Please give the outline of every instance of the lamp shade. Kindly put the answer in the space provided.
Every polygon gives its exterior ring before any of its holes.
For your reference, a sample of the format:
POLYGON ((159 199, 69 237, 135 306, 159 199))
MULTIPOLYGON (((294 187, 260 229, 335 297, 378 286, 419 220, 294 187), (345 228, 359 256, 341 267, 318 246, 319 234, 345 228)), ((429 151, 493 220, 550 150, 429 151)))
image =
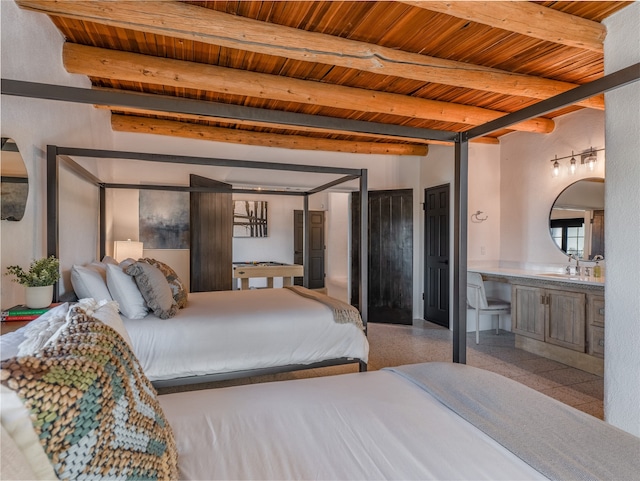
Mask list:
POLYGON ((125 241, 114 241, 114 258, 119 262, 120 262, 128 258, 132 258, 137 260, 143 256, 143 242, 133 241, 129 239, 125 241))

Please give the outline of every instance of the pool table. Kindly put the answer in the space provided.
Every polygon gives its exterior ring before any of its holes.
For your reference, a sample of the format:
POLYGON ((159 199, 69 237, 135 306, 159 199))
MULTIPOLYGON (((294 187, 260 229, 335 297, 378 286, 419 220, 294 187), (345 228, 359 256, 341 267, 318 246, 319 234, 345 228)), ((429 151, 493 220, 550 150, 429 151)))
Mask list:
POLYGON ((252 262, 233 262, 233 279, 241 279, 241 289, 249 289, 249 278, 263 277, 267 277, 267 287, 273 288, 273 277, 283 277, 283 286, 292 285, 293 281, 293 277, 303 276, 303 265, 290 264, 268 261, 254 261, 252 262))

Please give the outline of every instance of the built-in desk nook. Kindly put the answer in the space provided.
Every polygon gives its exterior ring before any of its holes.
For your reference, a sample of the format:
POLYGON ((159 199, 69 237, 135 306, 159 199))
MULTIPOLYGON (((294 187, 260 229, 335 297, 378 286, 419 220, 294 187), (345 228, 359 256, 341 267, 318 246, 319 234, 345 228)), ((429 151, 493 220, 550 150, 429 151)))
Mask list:
POLYGON ((300 277, 304 275, 303 269, 303 265, 281 263, 277 262, 266 261, 264 262, 233 262, 233 278, 241 280, 241 289, 249 289, 249 278, 267 278, 267 287, 273 288, 273 277, 282 277, 284 286, 293 285, 293 277, 300 277))
POLYGON ((552 272, 548 273, 509 269, 469 269, 469 271, 482 273, 483 280, 507 283, 511 285, 511 316, 512 330, 515 334, 515 343, 516 347, 594 374, 603 375, 604 369, 604 324, 605 320, 604 297, 604 277, 574 276, 552 272))

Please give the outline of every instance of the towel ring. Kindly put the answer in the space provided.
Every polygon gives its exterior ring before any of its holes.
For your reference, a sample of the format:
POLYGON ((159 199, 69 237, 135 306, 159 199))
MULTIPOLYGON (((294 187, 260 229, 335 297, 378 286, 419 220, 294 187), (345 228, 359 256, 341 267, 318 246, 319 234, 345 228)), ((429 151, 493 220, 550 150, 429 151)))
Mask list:
POLYGON ((479 216, 484 213, 483 212, 478 210, 473 214, 471 216, 471 221, 474 223, 481 223, 487 220, 489 216, 485 214, 483 218, 479 216))

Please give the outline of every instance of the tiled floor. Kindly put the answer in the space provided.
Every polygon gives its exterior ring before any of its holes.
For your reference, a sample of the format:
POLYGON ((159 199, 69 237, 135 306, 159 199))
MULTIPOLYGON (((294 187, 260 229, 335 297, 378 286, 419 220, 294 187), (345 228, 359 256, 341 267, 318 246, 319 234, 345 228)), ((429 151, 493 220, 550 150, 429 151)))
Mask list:
MULTIPOLYGON (((603 419, 603 378, 521 350, 514 347, 515 339, 512 333, 501 331, 497 336, 494 330, 480 332, 480 344, 475 344, 475 333, 469 333, 467 339, 467 364, 493 371, 529 386, 558 400, 599 418, 603 419)), ((405 326, 389 324, 369 323, 368 334, 370 343, 369 370, 376 370, 384 367, 431 361, 452 361, 452 331, 422 320, 415 320, 413 326, 405 326)), ((266 376, 201 385, 187 388, 193 389, 278 380, 292 379, 357 371, 357 365, 347 365, 266 376)), ((161 393, 171 392, 176 388, 159 389, 161 393)))

